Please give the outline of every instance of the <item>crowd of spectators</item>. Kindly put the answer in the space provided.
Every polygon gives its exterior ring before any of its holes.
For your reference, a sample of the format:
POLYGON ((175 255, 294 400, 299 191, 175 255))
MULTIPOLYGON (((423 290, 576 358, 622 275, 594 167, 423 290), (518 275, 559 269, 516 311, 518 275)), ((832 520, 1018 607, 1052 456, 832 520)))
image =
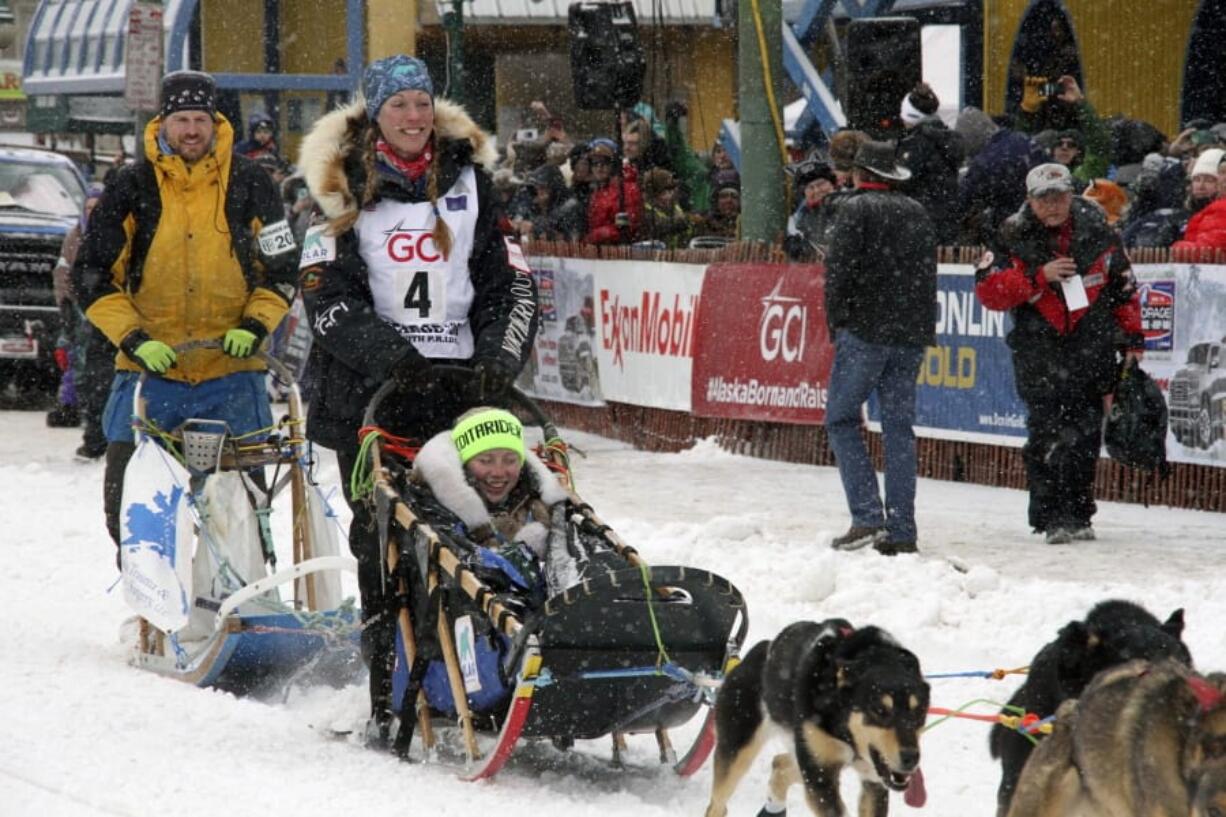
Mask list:
POLYGON ((540 100, 530 105, 535 127, 521 128, 507 146, 494 182, 503 200, 508 229, 526 240, 575 241, 601 245, 632 244, 659 249, 685 248, 694 240, 730 240, 736 238, 740 213, 740 178, 726 152, 717 142, 705 156, 691 149, 685 136, 686 106, 670 103, 661 122, 646 103, 619 113, 617 133, 577 141, 540 100))
MULTIPOLYGON (((928 85, 921 83, 900 102, 901 132, 895 143, 899 163, 911 170, 911 178, 899 188, 923 205, 934 221, 942 245, 990 245, 1002 222, 1024 206, 1026 173, 1042 164, 1053 161, 1070 169, 1076 194, 1100 207, 1127 247, 1226 249, 1226 122, 1190 121, 1173 140, 1147 122, 1119 116, 1100 117, 1073 76, 1026 77, 1019 111, 1013 116, 990 116, 976 107, 963 108, 950 128, 937 115, 939 101, 928 85)), ((827 146, 790 167, 797 198, 786 249, 798 261, 822 256, 829 242, 830 212, 839 199, 828 197, 852 186, 845 171, 866 134, 846 129, 833 135, 827 146)))

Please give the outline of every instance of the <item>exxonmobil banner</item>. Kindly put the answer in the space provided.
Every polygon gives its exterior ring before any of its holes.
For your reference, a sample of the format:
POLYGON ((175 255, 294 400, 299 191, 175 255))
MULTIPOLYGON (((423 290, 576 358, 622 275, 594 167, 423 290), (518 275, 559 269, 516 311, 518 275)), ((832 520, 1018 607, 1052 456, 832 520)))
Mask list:
POLYGON ((600 389, 605 400, 663 409, 690 411, 690 388, 696 316, 706 265, 652 262, 564 260, 565 268, 592 275, 595 304, 595 322, 600 389))
POLYGON ((824 422, 829 375, 833 359, 833 346, 829 343, 824 311, 824 276, 822 266, 741 263, 709 265, 703 287, 695 343, 692 389, 692 413, 702 416, 816 425, 824 422))

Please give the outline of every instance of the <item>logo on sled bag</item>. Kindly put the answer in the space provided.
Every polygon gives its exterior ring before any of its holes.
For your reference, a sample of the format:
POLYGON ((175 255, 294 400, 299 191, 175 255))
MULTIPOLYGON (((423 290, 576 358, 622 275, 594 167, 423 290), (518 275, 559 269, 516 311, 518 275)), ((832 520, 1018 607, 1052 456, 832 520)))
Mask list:
POLYGON ((124 600, 133 611, 164 632, 175 632, 187 626, 190 614, 189 594, 192 572, 193 522, 188 504, 187 489, 190 477, 187 471, 152 440, 145 438, 137 448, 125 472, 121 513, 121 557, 124 600))
POLYGON ((477 660, 475 639, 471 616, 466 615, 458 618, 454 624, 456 646, 460 668, 466 692, 473 693, 481 691, 482 687, 480 680, 477 660))

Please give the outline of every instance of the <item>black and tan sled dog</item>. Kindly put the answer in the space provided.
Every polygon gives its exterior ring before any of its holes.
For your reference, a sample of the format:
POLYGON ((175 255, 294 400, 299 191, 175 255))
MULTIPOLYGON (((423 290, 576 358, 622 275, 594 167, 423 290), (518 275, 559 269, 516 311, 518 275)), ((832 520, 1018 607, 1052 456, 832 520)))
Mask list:
MULTIPOLYGON (((1163 623, 1143 608, 1129 601, 1109 600, 1096 604, 1083 620, 1074 620, 1062 627, 1055 640, 1044 646, 1032 660, 1026 682, 1009 699, 1008 704, 1045 718, 1054 714, 1063 701, 1079 697, 1093 677, 1102 670, 1138 659, 1152 661, 1172 659, 1191 665, 1191 657, 1181 638, 1184 627, 1183 610, 1178 608, 1163 623)), ((1006 814, 1016 784, 1033 744, 1018 732, 997 726, 992 728, 989 742, 991 755, 1001 759, 1002 775, 998 791, 998 817, 1006 814)))
POLYGON ((1136 660, 1098 674, 1078 701, 1067 701, 1059 708, 1052 735, 1042 741, 1031 755, 1018 782, 1008 817, 1213 817, 1226 813, 1226 675, 1197 676, 1186 666, 1173 660, 1152 664, 1136 660))
POLYGON ((725 679, 715 705, 717 739, 712 792, 706 817, 725 817, 729 798, 769 738, 778 734, 786 740, 791 750, 773 758, 769 805, 782 809, 790 786, 803 782, 808 805, 820 817, 843 817, 846 813, 839 794, 839 774, 846 765, 858 771, 863 785, 858 813, 864 817, 885 817, 888 806, 888 790, 907 791, 909 804, 921 805, 924 798, 918 737, 927 715, 929 688, 922 676, 918 659, 882 630, 872 626, 856 629, 842 618, 820 622, 799 622, 788 626, 772 641, 760 641, 725 679))

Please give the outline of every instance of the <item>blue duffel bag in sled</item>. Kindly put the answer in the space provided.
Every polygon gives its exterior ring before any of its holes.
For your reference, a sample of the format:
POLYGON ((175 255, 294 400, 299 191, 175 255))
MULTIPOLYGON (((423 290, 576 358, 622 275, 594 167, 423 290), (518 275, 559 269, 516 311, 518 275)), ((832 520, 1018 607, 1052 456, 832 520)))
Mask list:
MULTIPOLYGON (((138 629, 132 660, 137 667, 202 686, 243 694, 276 694, 297 683, 324 682, 342 685, 361 675, 362 666, 357 646, 359 623, 353 598, 342 597, 341 573, 357 571, 353 558, 339 554, 337 519, 309 474, 300 395, 289 371, 276 358, 263 358, 288 391, 288 412, 271 427, 241 436, 232 435, 225 422, 191 418, 174 430, 157 428, 147 417, 143 375, 133 398, 136 448, 125 473, 121 511, 121 580, 124 600, 137 616, 138 629), (293 556, 277 560, 270 521, 275 498, 288 490, 293 556)), ((196 342, 176 348, 180 355, 220 344, 196 342)))
MULTIPOLYGON (((360 468, 370 468, 376 521, 386 540, 385 576, 396 589, 396 656, 392 675, 390 744, 402 758, 445 759, 449 751, 461 762, 463 777, 473 780, 492 777, 525 739, 546 740, 564 751, 577 741, 611 736, 615 763, 621 763, 627 734, 654 733, 661 761, 683 776, 697 772, 714 745, 713 700, 725 672, 734 664, 749 623, 742 594, 727 580, 699 567, 648 565, 573 490, 566 445, 537 404, 515 389, 509 396, 519 412, 541 427, 544 441, 523 462, 540 490, 539 534, 531 552, 510 541, 495 549, 456 503, 443 503, 434 448, 448 449, 461 484, 459 459, 448 431, 418 448, 375 425, 376 407, 394 388, 390 384, 376 394, 367 409, 360 468), (705 719, 692 742, 678 757, 668 733, 702 712, 705 719)), ((466 377, 469 370, 438 366, 454 377, 466 377)))

